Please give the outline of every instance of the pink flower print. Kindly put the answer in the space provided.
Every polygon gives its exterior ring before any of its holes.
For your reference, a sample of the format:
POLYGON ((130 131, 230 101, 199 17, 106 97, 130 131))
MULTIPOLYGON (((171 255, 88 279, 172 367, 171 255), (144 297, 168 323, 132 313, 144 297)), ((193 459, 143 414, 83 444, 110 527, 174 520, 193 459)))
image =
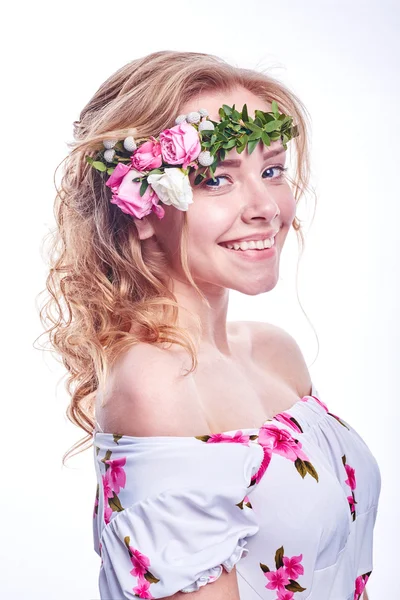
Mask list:
POLYGON ((222 433, 213 434, 207 439, 207 443, 218 443, 222 442, 235 443, 240 443, 248 446, 250 437, 251 436, 242 434, 241 429, 235 432, 234 436, 232 436, 222 433))
POLYGON ((349 485, 351 490, 356 490, 356 486, 355 469, 350 466, 351 465, 345 464, 345 469, 348 476, 348 479, 344 482, 348 485, 349 485))
POLYGON ((260 428, 259 435, 259 444, 269 446, 272 451, 294 462, 299 458, 308 461, 308 458, 301 449, 302 447, 301 443, 295 440, 288 431, 279 428, 274 425, 264 425, 260 428))
POLYGON ((109 506, 106 506, 104 510, 104 520, 106 524, 109 524, 110 522, 113 511, 112 510, 109 506))
POLYGON ((108 498, 112 498, 113 497, 113 493, 112 482, 110 481, 109 474, 109 469, 102 477, 103 484, 104 500, 105 504, 109 503, 108 502, 108 498))
POLYGON ((303 557, 301 553, 300 555, 289 558, 290 557, 283 556, 283 561, 285 570, 289 578, 289 579, 296 580, 299 576, 304 574, 304 567, 300 564, 303 557))
POLYGON ((348 496, 347 499, 348 500, 351 512, 352 514, 355 510, 355 501, 353 496, 348 496))
POLYGON ((96 495, 95 501, 93 514, 93 518, 95 518, 97 514, 98 510, 98 508, 97 508, 99 503, 98 500, 98 496, 96 495))
POLYGON ((364 591, 368 578, 368 577, 364 580, 362 575, 355 580, 355 587, 354 600, 357 600, 364 591))
POLYGON ((323 407, 326 412, 329 412, 329 410, 326 404, 324 403, 319 399, 315 396, 311 396, 319 405, 323 407))
POLYGON ((128 546, 131 553, 131 561, 133 565, 133 569, 129 572, 132 575, 143 579, 150 565, 150 561, 148 557, 143 554, 138 550, 133 548, 134 547, 128 546))
POLYGON ((278 593, 277 600, 292 600, 294 596, 294 593, 285 589, 284 591, 278 591, 278 593))
POLYGON ((135 588, 134 586, 133 591, 139 598, 152 599, 153 599, 153 597, 149 590, 150 584, 150 583, 143 579, 139 579, 139 583, 135 588))
POLYGON ((258 470, 254 476, 252 477, 251 484, 258 484, 259 482, 262 478, 269 465, 272 456, 272 452, 270 448, 266 446, 263 446, 260 444, 262 448, 263 452, 263 458, 260 466, 258 470))
POLYGON ((123 468, 126 463, 126 457, 121 457, 123 458, 106 460, 104 462, 109 465, 109 469, 107 469, 107 473, 113 491, 118 495, 120 491, 120 488, 124 488, 126 483, 126 474, 123 468))
POLYGON ((285 585, 289 584, 289 578, 284 567, 280 567, 275 571, 269 571, 264 573, 267 578, 269 582, 265 587, 272 590, 285 591, 285 585))
POLYGON ((274 416, 274 419, 278 420, 280 422, 289 426, 297 432, 302 433, 302 430, 299 425, 295 420, 292 420, 292 418, 290 414, 283 412, 274 416))

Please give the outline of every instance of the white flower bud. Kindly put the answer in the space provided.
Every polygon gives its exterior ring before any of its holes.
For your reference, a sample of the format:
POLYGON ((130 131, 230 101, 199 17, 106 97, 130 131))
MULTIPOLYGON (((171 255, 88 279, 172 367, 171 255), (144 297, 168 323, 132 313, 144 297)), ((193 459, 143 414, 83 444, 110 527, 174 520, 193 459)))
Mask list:
POLYGON ((211 131, 215 129, 214 125, 211 121, 205 120, 199 123, 199 131, 207 130, 211 130, 211 131))
POLYGON ((112 149, 116 144, 118 142, 115 140, 107 140, 103 141, 104 148, 108 150, 112 149))
POLYGON ((203 151, 198 155, 198 160, 199 164, 206 167, 212 165, 213 161, 214 163, 214 158, 209 151, 203 151))
POLYGON ((186 118, 187 122, 191 124, 193 123, 197 123, 200 121, 201 117, 200 113, 196 111, 193 111, 188 114, 186 118))
POLYGON ((129 152, 133 152, 137 147, 136 143, 134 140, 133 136, 129 136, 124 139, 123 145, 126 151, 127 150, 129 152))
POLYGON ((178 116, 175 120, 175 124, 178 125, 182 122, 186 120, 186 115, 182 114, 178 116))
POLYGON ((115 150, 111 149, 107 149, 104 153, 104 157, 107 162, 112 162, 114 158, 115 154, 115 150))
POLYGON ((199 111, 198 111, 202 117, 206 117, 210 115, 209 114, 207 110, 208 109, 201 108, 203 109, 199 109, 199 111))

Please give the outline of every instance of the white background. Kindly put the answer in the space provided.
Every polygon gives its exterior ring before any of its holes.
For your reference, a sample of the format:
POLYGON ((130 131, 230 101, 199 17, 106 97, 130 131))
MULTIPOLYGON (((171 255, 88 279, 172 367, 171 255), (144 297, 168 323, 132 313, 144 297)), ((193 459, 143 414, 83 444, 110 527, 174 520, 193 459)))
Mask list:
MULTIPOLYGON (((61 455, 82 435, 63 415, 69 401, 62 382, 63 370, 52 358, 33 348, 33 340, 42 332, 35 303, 47 273, 40 249, 42 238, 53 225, 53 172, 67 150, 66 143, 72 139, 72 123, 99 85, 115 70, 130 60, 164 49, 211 52, 239 66, 266 68, 290 87, 304 102, 312 118, 312 178, 318 194, 317 215, 307 237, 299 278, 299 295, 306 317, 296 297, 295 276, 297 249, 294 233, 289 236, 283 255, 280 283, 273 291, 255 298, 232 293, 229 320, 251 319, 277 323, 292 334, 302 348, 321 399, 359 431, 377 458, 382 473, 382 493, 375 532, 374 571, 368 587, 371 600, 397 597, 399 524, 398 511, 398 450, 395 442, 398 429, 399 293, 398 231, 400 220, 398 184, 399 166, 399 4, 393 0, 336 1, 306 0, 199 2, 122 2, 17 2, 3 12, 1 162, 2 201, 1 224, 2 319, 1 508, 0 587, 2 598, 17 600, 89 600, 98 598, 97 579, 100 560, 93 550, 91 525, 96 486, 91 450, 61 467, 61 455)), ((303 213, 308 222, 311 208, 303 213)))

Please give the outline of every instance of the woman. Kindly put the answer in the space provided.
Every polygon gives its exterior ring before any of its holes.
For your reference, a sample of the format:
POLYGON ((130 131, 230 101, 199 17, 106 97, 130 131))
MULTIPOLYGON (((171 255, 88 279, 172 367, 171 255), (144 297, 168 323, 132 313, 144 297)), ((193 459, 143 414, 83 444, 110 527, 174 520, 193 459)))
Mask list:
POLYGON ((230 288, 251 296, 272 290, 278 283, 280 254, 291 226, 302 237, 295 209, 307 189, 309 174, 306 111, 297 97, 271 76, 231 66, 215 57, 200 53, 158 52, 128 64, 109 78, 84 108, 76 125, 76 143, 68 158, 57 203, 58 229, 48 286, 52 295, 42 317, 51 321, 51 340, 67 366, 72 400, 67 415, 93 438, 97 485, 93 524, 95 550, 101 557, 99 584, 101 598, 177 598, 201 588, 202 599, 367 600, 365 586, 372 570, 372 539, 380 488, 379 468, 365 443, 348 423, 332 413, 318 396, 297 342, 284 330, 266 323, 226 321, 230 288), (292 178, 285 167, 289 147, 295 151, 292 178))

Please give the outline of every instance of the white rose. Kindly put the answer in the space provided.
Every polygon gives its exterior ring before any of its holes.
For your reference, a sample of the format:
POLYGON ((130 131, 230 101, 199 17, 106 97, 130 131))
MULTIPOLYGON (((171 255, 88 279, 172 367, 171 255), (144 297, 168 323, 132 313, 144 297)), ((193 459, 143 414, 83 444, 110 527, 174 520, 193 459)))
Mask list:
POLYGON ((179 210, 184 211, 188 211, 188 205, 193 203, 193 191, 188 176, 179 168, 165 168, 165 172, 161 174, 150 174, 147 178, 147 180, 161 201, 167 205, 172 205, 179 210))

